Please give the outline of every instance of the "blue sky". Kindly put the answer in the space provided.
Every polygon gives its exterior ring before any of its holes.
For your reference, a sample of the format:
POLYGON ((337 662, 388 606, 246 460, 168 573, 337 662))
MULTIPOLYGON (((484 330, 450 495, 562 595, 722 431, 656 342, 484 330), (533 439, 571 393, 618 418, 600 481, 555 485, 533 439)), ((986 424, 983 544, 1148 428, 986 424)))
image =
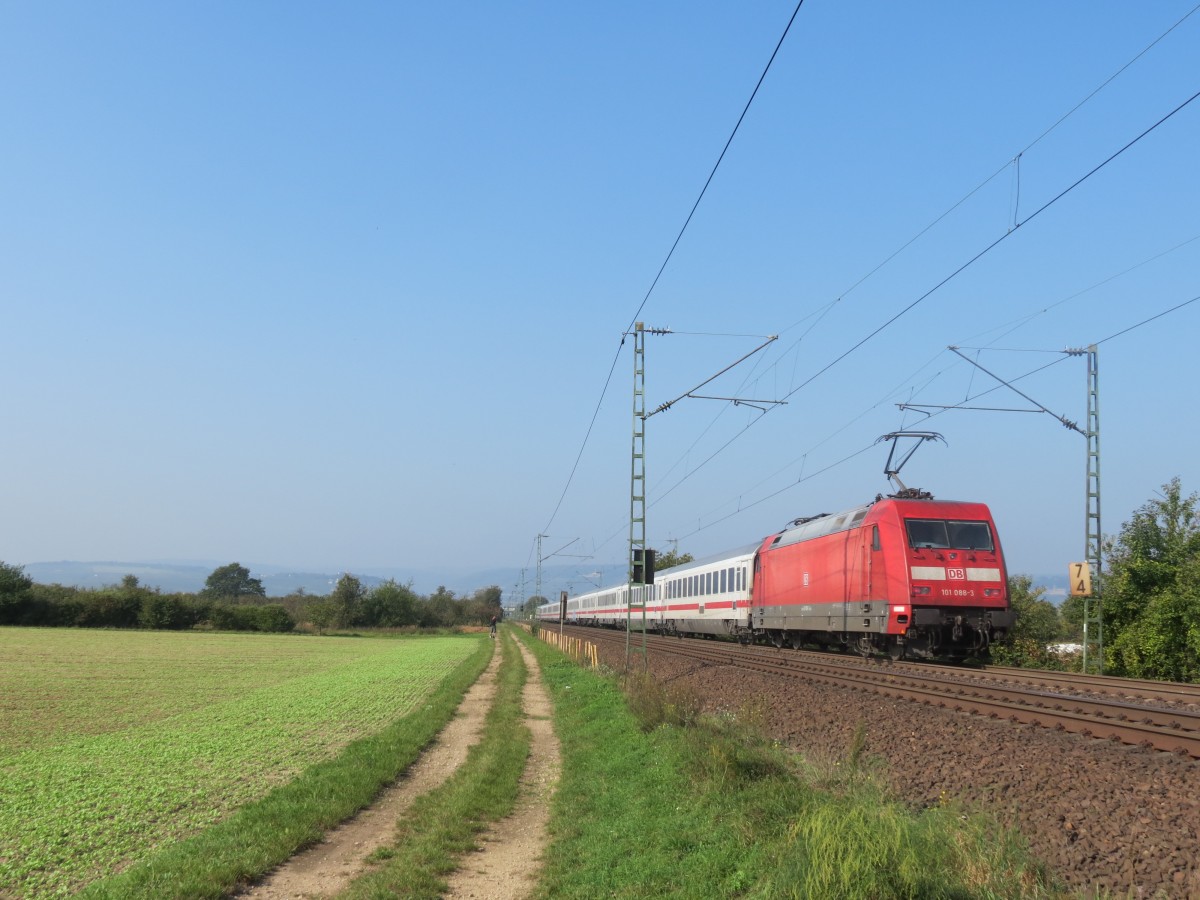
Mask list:
MULTIPOLYGON (((532 564, 534 536, 545 531, 544 553, 573 541, 581 571, 624 559, 628 511, 631 359, 625 348, 570 487, 558 506, 618 346, 792 13, 792 2, 545 4, 6 4, 0 12, 0 293, 6 338, 0 368, 6 403, 0 559, 21 564, 50 560, 236 560, 311 569, 475 569, 532 564)), ((1015 379, 1059 357, 1042 352, 1090 344, 1200 295, 1200 101, 1191 104, 836 365, 813 376, 1200 89, 1200 13, 1185 21, 1042 139, 1043 133, 1193 8, 1186 2, 883 3, 807 0, 641 319, 682 333, 647 339, 647 401, 670 400, 775 333, 781 340, 710 387, 713 394, 789 401, 769 411, 690 400, 647 422, 650 543, 705 554, 759 539, 797 516, 855 506, 887 490, 878 436, 905 426, 940 431, 948 443, 923 446, 901 476, 941 497, 991 503, 1014 572, 1055 573, 1083 554, 1085 441, 1044 414, 951 412, 926 421, 895 403, 954 404, 994 383, 945 348, 967 345, 990 370, 1015 379), (968 194, 970 198, 881 268, 877 267, 968 194)), ((1200 302, 1100 346, 1103 517, 1109 534, 1171 477, 1200 490, 1193 389, 1200 302)), ((1085 363, 1071 358, 1020 381, 1021 388, 1054 412, 1085 422, 1085 363)), ((998 390, 975 405, 1024 407, 1019 397, 998 390)))

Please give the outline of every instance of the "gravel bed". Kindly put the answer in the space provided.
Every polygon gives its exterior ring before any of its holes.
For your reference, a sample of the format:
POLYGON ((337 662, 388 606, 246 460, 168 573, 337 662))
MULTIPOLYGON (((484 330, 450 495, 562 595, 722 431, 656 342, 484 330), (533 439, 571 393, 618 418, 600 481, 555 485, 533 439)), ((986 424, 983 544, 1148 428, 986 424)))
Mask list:
MULTIPOLYGON (((865 756, 881 761, 895 795, 919 808, 935 804, 945 797, 990 810, 1004 824, 1015 827, 1064 883, 1088 896, 1103 891, 1122 897, 1200 898, 1200 762, 1166 753, 902 701, 890 701, 866 691, 781 679, 728 667, 703 666, 694 661, 651 651, 649 666, 656 679, 686 685, 703 697, 710 711, 761 709, 770 735, 813 760, 844 760, 861 725, 865 731, 865 756)), ((600 645, 601 661, 619 671, 624 665, 624 647, 600 645)))

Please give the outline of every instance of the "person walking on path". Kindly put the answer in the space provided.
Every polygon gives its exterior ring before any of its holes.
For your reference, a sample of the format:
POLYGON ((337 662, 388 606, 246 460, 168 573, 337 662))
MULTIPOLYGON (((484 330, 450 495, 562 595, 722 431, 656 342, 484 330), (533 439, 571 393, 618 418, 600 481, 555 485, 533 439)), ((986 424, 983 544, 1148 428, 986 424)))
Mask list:
POLYGON ((490 633, 491 637, 495 638, 497 631, 497 624, 498 620, 496 615, 492 615, 490 623, 490 633))

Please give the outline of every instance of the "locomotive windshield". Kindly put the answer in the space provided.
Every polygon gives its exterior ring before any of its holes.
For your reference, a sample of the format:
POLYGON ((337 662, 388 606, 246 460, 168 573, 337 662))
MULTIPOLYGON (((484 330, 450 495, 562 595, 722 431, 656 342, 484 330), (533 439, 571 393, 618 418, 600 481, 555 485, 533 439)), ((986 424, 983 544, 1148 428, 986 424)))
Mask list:
POLYGON ((942 520, 908 519, 906 523, 910 545, 915 548, 993 551, 993 543, 990 528, 987 522, 942 520))

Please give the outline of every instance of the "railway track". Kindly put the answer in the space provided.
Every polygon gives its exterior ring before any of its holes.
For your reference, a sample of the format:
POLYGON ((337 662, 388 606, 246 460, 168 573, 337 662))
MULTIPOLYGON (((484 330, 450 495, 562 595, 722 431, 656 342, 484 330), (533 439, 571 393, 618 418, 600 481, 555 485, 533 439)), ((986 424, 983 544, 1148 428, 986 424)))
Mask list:
MULTIPOLYGON (((1165 683, 995 667, 977 669, 910 663, 876 663, 856 657, 700 640, 689 640, 648 635, 646 651, 686 658, 706 666, 728 666, 780 677, 797 678, 855 689, 903 700, 1179 754, 1200 759, 1200 687, 1165 683)), ((625 633, 602 629, 567 627, 567 632, 598 644, 625 646, 625 633)), ((641 634, 632 637, 640 646, 641 634)))

